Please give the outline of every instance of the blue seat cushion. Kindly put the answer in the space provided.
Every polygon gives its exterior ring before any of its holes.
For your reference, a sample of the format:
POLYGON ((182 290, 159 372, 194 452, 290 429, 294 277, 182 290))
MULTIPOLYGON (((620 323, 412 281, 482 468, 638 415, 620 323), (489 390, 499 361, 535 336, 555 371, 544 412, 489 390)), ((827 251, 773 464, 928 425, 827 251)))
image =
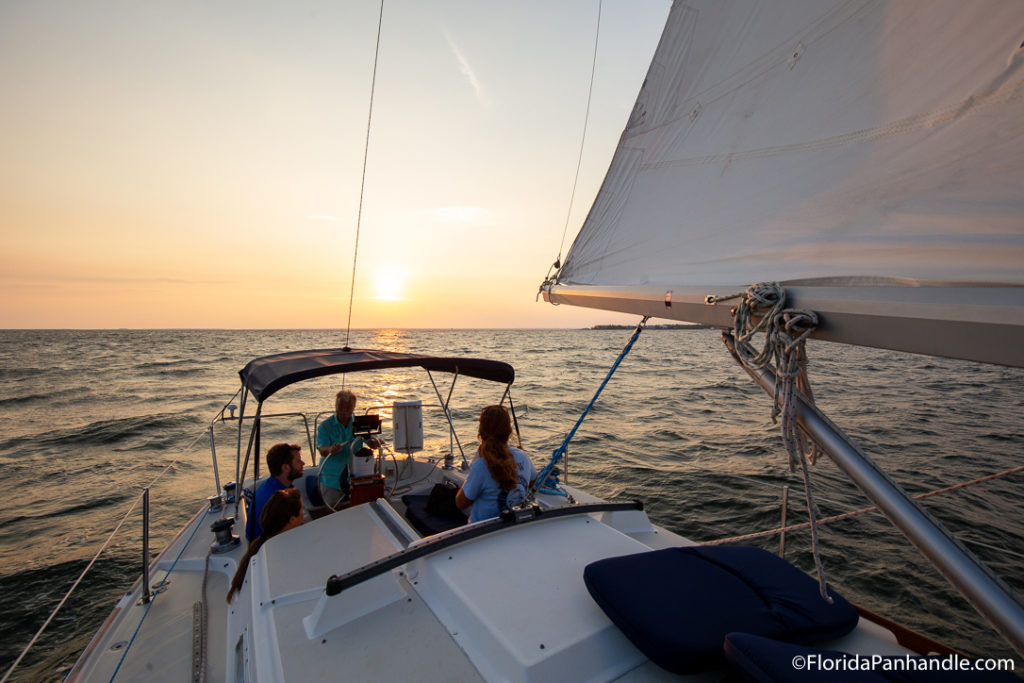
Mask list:
POLYGON ((724 644, 724 653, 728 662, 744 681, 763 683, 782 681, 796 683, 826 680, 841 683, 903 683, 1004 682, 1008 683, 1021 680, 1007 671, 944 670, 938 666, 946 658, 887 656, 872 659, 870 655, 855 656, 847 653, 782 642, 746 633, 732 633, 727 635, 724 644))
POLYGON ((694 673, 721 666, 724 661, 722 649, 725 636, 735 630, 794 642, 805 643, 839 637, 854 629, 859 613, 843 598, 830 590, 831 606, 820 597, 817 581, 787 562, 762 548, 735 546, 696 546, 673 548, 599 560, 585 567, 584 579, 591 596, 633 644, 659 666, 675 673, 694 673))
POLYGON ((428 512, 426 508, 430 494, 408 494, 401 497, 406 507, 405 517, 417 531, 425 537, 467 524, 467 517, 460 512, 449 514, 436 514, 428 512))
POLYGON ((313 507, 320 507, 326 505, 320 493, 318 485, 317 478, 313 476, 308 476, 303 478, 305 479, 307 497, 313 507))

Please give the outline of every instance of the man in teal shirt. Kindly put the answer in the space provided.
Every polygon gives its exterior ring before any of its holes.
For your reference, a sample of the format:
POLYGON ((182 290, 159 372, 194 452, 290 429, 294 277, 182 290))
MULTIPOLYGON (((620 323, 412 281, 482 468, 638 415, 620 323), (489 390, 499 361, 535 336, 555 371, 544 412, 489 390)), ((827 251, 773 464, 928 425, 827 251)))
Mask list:
POLYGON ((354 436, 354 412, 356 404, 356 396, 351 391, 341 390, 335 396, 335 414, 327 418, 318 425, 316 445, 321 457, 320 482, 329 489, 333 489, 335 493, 322 492, 325 502, 332 509, 347 496, 349 489, 349 477, 351 470, 351 459, 353 454, 363 448, 377 448, 379 443, 374 437, 358 438, 354 436))
POLYGON ((325 501, 332 509, 348 495, 351 452, 347 451, 334 457, 329 457, 340 452, 353 438, 354 419, 353 415, 356 403, 356 397, 351 391, 341 390, 335 396, 335 414, 327 418, 318 425, 316 445, 321 457, 321 467, 320 480, 322 484, 332 491, 322 491, 325 501))
POLYGON ((341 451, 343 444, 353 439, 353 416, 356 403, 356 397, 351 391, 341 390, 335 396, 335 414, 327 418, 318 426, 316 445, 320 454, 323 458, 341 451))

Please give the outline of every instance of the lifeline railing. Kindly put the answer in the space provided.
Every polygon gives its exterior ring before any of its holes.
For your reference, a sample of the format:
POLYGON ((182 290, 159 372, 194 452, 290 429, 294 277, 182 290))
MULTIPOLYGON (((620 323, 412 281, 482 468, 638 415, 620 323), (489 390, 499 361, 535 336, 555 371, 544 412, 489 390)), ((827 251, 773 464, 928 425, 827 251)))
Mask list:
MULTIPOLYGON (((167 472, 177 464, 177 459, 162 470, 142 491, 133 501, 124 515, 107 537, 79 575, 0 680, 0 683, 6 683, 11 676, 62 608, 126 522, 141 501, 144 507, 143 534, 143 579, 144 583, 143 598, 147 603, 151 593, 148 583, 149 566, 148 551, 148 544, 149 498, 150 488, 167 472)), ((189 448, 198 442, 198 438, 189 448)))
MULTIPOLYGON (((703 541, 700 545, 719 545, 779 534, 781 538, 780 556, 784 555, 784 540, 786 532, 810 528, 810 521, 786 526, 786 513, 788 493, 788 486, 783 486, 782 521, 781 527, 708 541, 703 541)), ((1020 466, 950 486, 910 496, 915 500, 920 500, 1024 472, 1024 466, 1020 466)), ((834 515, 817 520, 820 525, 852 518, 866 514, 883 511, 876 505, 862 508, 834 515)))
MULTIPOLYGON (((150 567, 149 551, 150 521, 150 492, 157 482, 181 461, 180 457, 172 461, 146 485, 129 505, 124 514, 51 612, 2 677, 0 683, 6 683, 18 668, 60 611, 120 531, 140 503, 143 507, 142 534, 142 550, 141 603, 146 604, 151 603, 155 593, 149 583, 150 567)), ((182 449, 182 453, 188 453, 204 438, 209 437, 217 497, 222 496, 215 440, 215 426, 217 422, 240 421, 245 418, 235 416, 232 409, 230 415, 224 415, 232 406, 237 394, 220 409, 207 427, 195 439, 182 449)), ((314 449, 307 413, 292 412, 261 415, 260 419, 287 417, 302 417, 311 451, 314 449)), ((426 403, 424 407, 445 408, 426 403)))
MULTIPOLYGON (((1 678, 0 683, 6 683, 14 672, 21 664, 28 652, 32 649, 74 592, 110 544, 139 504, 143 503, 143 546, 142 579, 143 584, 142 597, 144 602, 149 602, 153 596, 149 586, 149 509, 150 491, 156 483, 180 462, 180 457, 175 459, 161 470, 140 492, 130 504, 122 517, 39 628, 1 678)), ((224 419, 224 411, 228 409, 230 400, 217 414, 208 428, 199 434, 195 439, 182 449, 182 453, 190 452, 208 433, 213 439, 213 425, 219 418, 224 419)), ((213 463, 219 496, 220 488, 215 449, 213 455, 213 463)))

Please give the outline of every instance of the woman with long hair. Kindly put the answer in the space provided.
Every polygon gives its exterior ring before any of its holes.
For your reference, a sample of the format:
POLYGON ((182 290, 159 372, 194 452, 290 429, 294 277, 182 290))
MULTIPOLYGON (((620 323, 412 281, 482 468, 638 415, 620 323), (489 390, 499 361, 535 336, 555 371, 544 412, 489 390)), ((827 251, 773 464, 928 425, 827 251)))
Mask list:
POLYGON ((507 444, 513 430, 508 410, 502 404, 484 407, 480 415, 478 435, 480 443, 477 456, 471 465, 465 482, 456 494, 456 504, 464 511, 470 508, 469 522, 474 522, 497 516, 504 510, 520 504, 525 501, 527 489, 537 477, 536 469, 525 452, 507 444))
POLYGON ((246 552, 240 561, 227 596, 227 602, 231 603, 232 597, 241 590, 247 571, 251 559, 268 539, 303 523, 303 506, 300 492, 295 488, 288 488, 273 493, 264 506, 260 516, 261 535, 250 543, 246 552))

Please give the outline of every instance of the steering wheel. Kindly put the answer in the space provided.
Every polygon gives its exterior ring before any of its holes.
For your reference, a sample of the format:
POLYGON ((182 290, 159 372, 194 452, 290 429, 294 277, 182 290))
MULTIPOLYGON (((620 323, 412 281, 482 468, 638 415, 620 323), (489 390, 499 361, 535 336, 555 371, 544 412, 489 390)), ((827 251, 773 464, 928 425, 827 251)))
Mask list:
POLYGON ((318 493, 326 506, 334 513, 343 507, 342 503, 347 502, 348 496, 344 490, 340 488, 342 474, 347 472, 346 468, 349 455, 344 448, 326 457, 321 463, 316 480, 318 493), (324 479, 336 481, 338 486, 332 486, 324 479), (334 500, 333 505, 330 500, 334 500))

